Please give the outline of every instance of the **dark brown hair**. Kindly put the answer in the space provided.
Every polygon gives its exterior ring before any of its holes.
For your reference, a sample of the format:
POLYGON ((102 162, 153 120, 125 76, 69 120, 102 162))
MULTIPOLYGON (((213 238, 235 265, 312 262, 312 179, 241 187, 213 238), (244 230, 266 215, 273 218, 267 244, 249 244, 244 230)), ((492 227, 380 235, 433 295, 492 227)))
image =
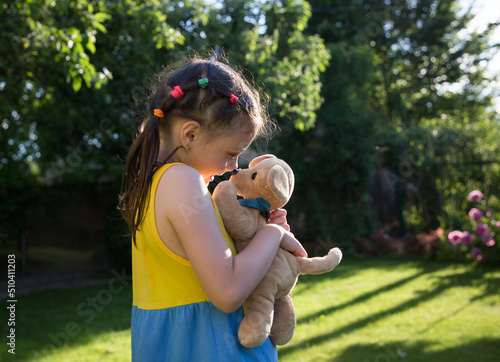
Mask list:
POLYGON ((240 72, 219 61, 193 58, 177 70, 163 72, 158 78, 158 82, 150 93, 150 102, 148 114, 142 123, 139 132, 130 149, 127 160, 119 206, 123 216, 129 225, 134 243, 136 243, 136 233, 143 221, 148 204, 152 179, 155 169, 169 160, 157 160, 160 147, 160 134, 169 134, 172 117, 181 117, 198 121, 204 131, 216 136, 239 128, 257 135, 265 131, 269 120, 265 116, 258 92, 247 82, 240 72), (180 86, 185 95, 177 99, 170 95, 175 86, 180 86), (199 83, 199 79, 207 77, 209 86, 202 88, 199 83), (166 116, 159 118, 153 114, 154 109, 160 109, 166 116), (230 100, 232 93, 239 98, 234 104, 230 100))

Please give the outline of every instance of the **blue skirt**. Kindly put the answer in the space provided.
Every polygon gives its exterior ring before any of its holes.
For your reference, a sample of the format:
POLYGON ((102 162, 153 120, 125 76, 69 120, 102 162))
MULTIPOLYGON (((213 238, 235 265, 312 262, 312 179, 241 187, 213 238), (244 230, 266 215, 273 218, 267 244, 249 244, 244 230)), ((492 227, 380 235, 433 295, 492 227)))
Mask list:
POLYGON ((171 308, 156 310, 143 310, 133 306, 131 331, 132 337, 132 362, 153 361, 157 362, 166 361, 208 361, 212 362, 241 361, 277 361, 277 347, 268 339, 260 346, 249 349, 240 344, 237 336, 240 323, 243 317, 243 307, 233 313, 227 314, 219 310, 209 302, 202 302, 171 308))

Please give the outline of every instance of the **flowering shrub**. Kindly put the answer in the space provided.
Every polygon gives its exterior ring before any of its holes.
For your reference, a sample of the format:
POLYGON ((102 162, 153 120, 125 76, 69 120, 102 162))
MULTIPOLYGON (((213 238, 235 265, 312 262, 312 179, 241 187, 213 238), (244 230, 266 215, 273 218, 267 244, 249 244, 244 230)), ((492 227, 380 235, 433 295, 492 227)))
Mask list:
POLYGON ((415 235, 408 233, 407 236, 407 254, 418 255, 427 257, 431 258, 435 258, 441 241, 445 238, 444 234, 444 230, 442 228, 438 228, 435 230, 431 230, 428 234, 423 232, 419 233, 415 235))
POLYGON ((385 230, 381 229, 376 232, 372 233, 368 238, 364 237, 355 237, 353 246, 356 252, 368 255, 377 256, 381 254, 395 254, 400 255, 404 254, 405 246, 404 242, 395 238, 391 237, 385 230))
POLYGON ((500 228, 500 220, 493 220, 495 213, 490 210, 485 211, 480 209, 479 207, 486 207, 486 203, 483 199, 484 195, 478 190, 474 190, 468 194, 468 201, 472 203, 479 203, 478 207, 471 208, 468 214, 473 224, 473 232, 456 230, 452 231, 447 236, 452 245, 463 245, 469 252, 472 258, 479 261, 483 260, 487 252, 487 249, 499 244, 495 239, 496 233, 493 231, 500 228))

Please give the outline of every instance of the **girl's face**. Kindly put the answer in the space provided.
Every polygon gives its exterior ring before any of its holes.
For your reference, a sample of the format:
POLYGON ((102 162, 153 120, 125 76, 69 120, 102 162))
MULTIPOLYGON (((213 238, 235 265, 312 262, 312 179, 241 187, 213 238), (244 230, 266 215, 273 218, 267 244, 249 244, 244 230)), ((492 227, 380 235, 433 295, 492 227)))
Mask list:
POLYGON ((254 138, 253 133, 238 131, 231 133, 226 133, 215 137, 205 132, 201 132, 195 140, 191 143, 186 155, 186 160, 188 165, 197 169, 201 174, 207 184, 214 179, 214 175, 221 175, 226 172, 238 168, 238 156, 249 147, 254 138))

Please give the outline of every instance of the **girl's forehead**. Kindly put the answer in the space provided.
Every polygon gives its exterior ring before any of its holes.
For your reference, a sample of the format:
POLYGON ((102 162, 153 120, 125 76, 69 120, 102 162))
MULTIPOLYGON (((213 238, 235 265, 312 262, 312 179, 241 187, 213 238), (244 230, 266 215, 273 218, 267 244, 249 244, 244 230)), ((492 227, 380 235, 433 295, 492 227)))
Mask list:
POLYGON ((247 148, 252 142, 254 138, 253 133, 245 132, 240 130, 236 130, 229 133, 220 136, 219 139, 220 144, 224 144, 225 146, 235 150, 243 150, 247 148))

